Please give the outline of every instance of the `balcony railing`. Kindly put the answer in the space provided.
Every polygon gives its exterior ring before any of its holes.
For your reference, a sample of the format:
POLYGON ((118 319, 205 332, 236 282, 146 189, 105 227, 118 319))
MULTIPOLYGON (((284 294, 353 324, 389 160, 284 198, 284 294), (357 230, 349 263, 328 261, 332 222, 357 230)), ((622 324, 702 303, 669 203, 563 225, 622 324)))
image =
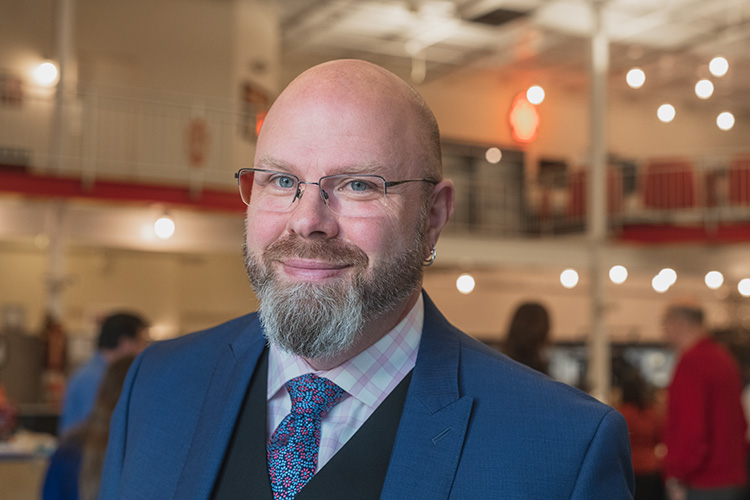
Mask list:
MULTIPOLYGON (((204 187, 235 190, 232 172, 251 163, 254 150, 257 111, 242 102, 157 92, 86 85, 79 85, 78 91, 58 98, 54 93, 32 88, 18 90, 11 96, 0 92, 0 166, 14 166, 34 174, 72 177, 90 184, 102 179, 185 186, 198 191, 204 187)), ((714 227, 718 225, 750 222, 750 152, 725 151, 709 156, 689 156, 678 158, 644 158, 613 162, 607 169, 606 181, 608 221, 613 234, 630 225, 670 224, 714 227)), ((453 179, 457 191, 456 212, 447 230, 452 233, 492 237, 519 237, 582 234, 586 223, 588 173, 585 168, 566 170, 555 175, 527 176, 522 153, 505 154, 500 164, 491 165, 481 156, 466 154, 467 149, 445 147, 445 175, 453 179)))
POLYGON ((97 179, 141 181, 159 183, 232 185, 232 172, 251 161, 255 136, 255 113, 225 100, 109 87, 81 85, 78 92, 59 96, 41 89, 30 88, 12 100, 0 98, 0 164, 21 166, 37 173, 81 177, 89 183, 97 179))

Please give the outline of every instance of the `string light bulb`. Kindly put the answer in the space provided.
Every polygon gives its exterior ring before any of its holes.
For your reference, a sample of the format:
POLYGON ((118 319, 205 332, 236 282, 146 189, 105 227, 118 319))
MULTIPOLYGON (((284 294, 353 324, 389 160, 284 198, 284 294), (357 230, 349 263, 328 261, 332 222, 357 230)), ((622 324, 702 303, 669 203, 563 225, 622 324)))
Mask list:
POLYGON ((469 294, 474 290, 475 286, 475 280, 471 274, 466 273, 459 276, 456 282, 456 286, 459 292, 463 294, 469 294))
POLYGON ((660 121, 664 123, 669 123, 673 121, 675 117, 676 113, 674 106, 670 104, 662 104, 657 111, 657 116, 660 121))
POLYGON ((713 76, 720 77, 724 76, 728 71, 729 65, 727 61, 724 57, 718 56, 712 59, 709 64, 709 70, 713 76))
POLYGON ((541 86, 535 85, 528 88, 526 93, 526 97, 528 101, 532 104, 537 105, 541 104, 545 98, 545 91, 541 86))
POLYGON ((701 99, 705 100, 711 97, 714 91, 714 85, 710 80, 704 79, 697 82, 695 88, 695 94, 701 99))
POLYGON ((735 118, 731 112, 722 112, 717 116, 716 123, 719 129, 723 131, 727 131, 732 129, 735 123, 735 118))
POLYGON ((560 281, 563 287, 567 289, 571 289, 578 285, 579 277, 578 273, 573 269, 569 268, 562 271, 560 277, 560 281))
POLYGON ((631 68, 626 75, 626 81, 629 86, 634 89, 639 89, 644 85, 646 78, 645 72, 639 68, 631 68))
POLYGON ((59 72, 56 64, 49 61, 45 61, 37 66, 32 73, 34 80, 37 84, 45 87, 49 87, 55 84, 58 80, 59 72))
POLYGON ((165 240, 171 238, 174 234, 176 227, 174 222, 171 217, 167 215, 163 215, 154 222, 154 234, 161 239, 165 240))

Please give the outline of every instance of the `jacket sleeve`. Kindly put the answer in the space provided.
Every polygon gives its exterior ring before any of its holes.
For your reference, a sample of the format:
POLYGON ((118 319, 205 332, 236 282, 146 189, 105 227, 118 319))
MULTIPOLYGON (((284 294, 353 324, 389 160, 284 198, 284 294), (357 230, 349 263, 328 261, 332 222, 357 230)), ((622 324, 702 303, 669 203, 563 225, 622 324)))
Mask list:
POLYGON ((126 448, 128 425, 128 416, 131 396, 136 376, 142 359, 142 355, 137 357, 131 366, 127 376, 117 405, 111 419, 109 438, 103 469, 98 500, 113 500, 117 498, 120 490, 126 448))
POLYGON ((621 414, 614 410, 610 410, 602 419, 590 443, 582 463, 571 498, 573 500, 629 500, 633 498, 634 486, 634 481, 627 424, 621 414))
POLYGON ((668 421, 670 425, 665 435, 665 443, 667 447, 667 454, 664 465, 664 472, 667 477, 675 477, 681 480, 687 480, 704 466, 709 454, 709 439, 707 430, 711 427, 706 418, 706 402, 711 400, 705 381, 705 377, 701 375, 700 367, 687 366, 683 363, 678 366, 669 391, 668 421))

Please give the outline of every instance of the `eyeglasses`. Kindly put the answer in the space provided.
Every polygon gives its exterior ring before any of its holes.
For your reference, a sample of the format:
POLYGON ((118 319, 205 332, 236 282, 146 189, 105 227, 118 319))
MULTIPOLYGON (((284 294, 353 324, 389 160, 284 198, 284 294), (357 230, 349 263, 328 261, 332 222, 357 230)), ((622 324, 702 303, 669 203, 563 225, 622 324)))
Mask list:
POLYGON ((386 197, 389 188, 410 182, 426 182, 436 185, 438 181, 423 178, 394 181, 387 181, 379 175, 346 174, 323 176, 316 182, 301 181, 297 176, 288 173, 254 168, 244 168, 235 173, 243 203, 250 204, 251 191, 261 209, 276 212, 285 212, 291 209, 296 199, 301 199, 307 184, 317 185, 320 197, 332 212, 338 215, 354 217, 368 217, 380 215, 386 204, 386 197))

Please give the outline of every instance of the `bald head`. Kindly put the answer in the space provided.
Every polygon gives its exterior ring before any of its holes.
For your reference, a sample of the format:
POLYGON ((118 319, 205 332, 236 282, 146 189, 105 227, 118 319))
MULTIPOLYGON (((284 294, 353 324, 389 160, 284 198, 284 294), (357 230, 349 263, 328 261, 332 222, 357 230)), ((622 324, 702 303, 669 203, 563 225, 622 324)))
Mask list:
POLYGON ((663 324, 666 340, 671 344, 679 351, 683 351, 708 334, 704 325, 704 315, 703 310, 698 304, 693 302, 681 301, 672 304, 666 309, 663 320, 663 324))
MULTIPOLYGON (((376 65, 360 60, 337 60, 321 64, 304 72, 291 82, 274 103, 265 120, 259 138, 259 146, 262 151, 266 135, 283 136, 287 129, 313 116, 320 120, 313 126, 324 127, 329 126, 317 112, 325 108, 328 119, 352 121, 382 135, 381 148, 391 148, 394 157, 398 155, 404 164, 418 167, 419 174, 440 180, 442 176, 440 141, 438 126, 433 114, 420 95, 405 82, 392 73, 376 65)), ((352 135, 357 132, 352 126, 352 135)))

